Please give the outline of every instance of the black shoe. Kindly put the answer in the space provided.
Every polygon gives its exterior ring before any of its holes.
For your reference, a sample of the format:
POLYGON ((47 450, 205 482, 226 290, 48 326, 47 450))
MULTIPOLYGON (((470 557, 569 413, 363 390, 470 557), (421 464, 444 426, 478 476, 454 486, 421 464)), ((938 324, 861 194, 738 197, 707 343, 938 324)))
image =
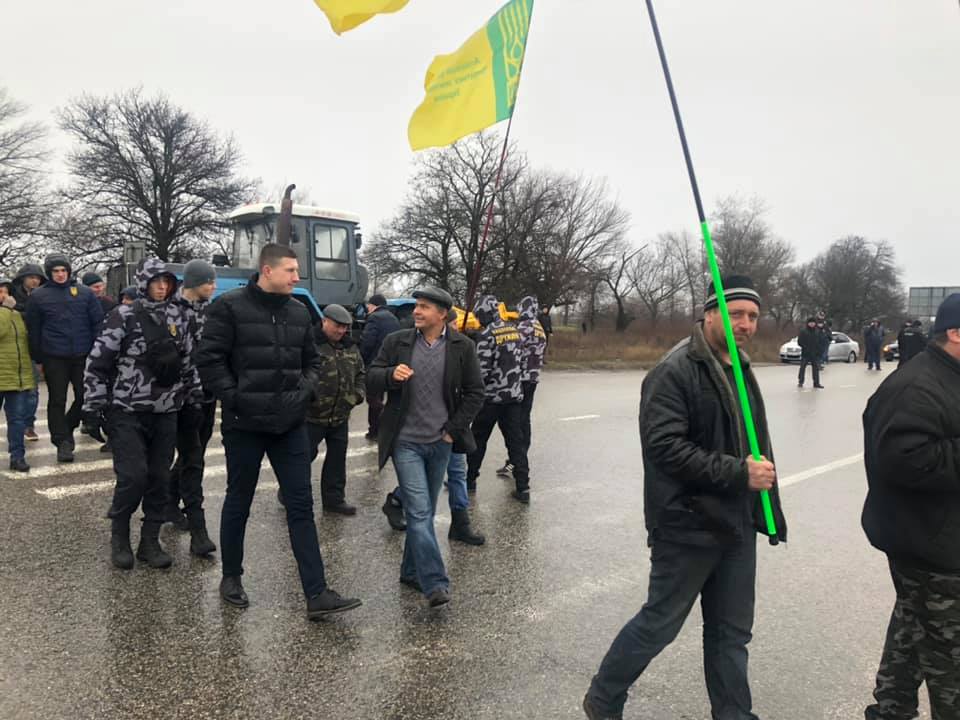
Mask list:
POLYGON ((98 426, 83 424, 81 427, 81 433, 85 434, 101 443, 105 443, 106 441, 98 426))
POLYGON ((249 600, 242 585, 240 576, 224 576, 221 581, 219 590, 222 599, 229 604, 241 608, 245 608, 249 606, 249 600))
POLYGON ((189 527, 187 519, 179 507, 180 506, 174 504, 166 506, 164 517, 164 522, 172 524, 177 530, 184 532, 188 531, 189 527))
POLYGON ((586 715, 589 720, 622 720, 622 714, 614 715, 605 715, 595 708, 589 698, 589 694, 584 696, 583 705, 583 709, 586 715))
POLYGON ((381 509, 386 516, 392 529, 399 531, 406 531, 406 525, 402 506, 397 502, 393 493, 388 493, 384 504, 381 509))
POLYGON ((70 463, 74 462, 73 446, 64 441, 57 445, 57 449, 56 458, 58 463, 70 463))
POLYGON ((530 500, 530 494, 529 490, 513 490, 511 495, 514 499, 524 504, 529 504, 530 500))
POLYGON ((190 553, 195 556, 200 557, 207 557, 216 551, 217 547, 210 538, 205 525, 190 529, 191 538, 190 543, 190 553))
POLYGON ((368 431, 364 436, 364 438, 368 441, 372 442, 376 442, 378 439, 378 434, 374 433, 368 431))
POLYGON ((323 505, 323 511, 348 516, 354 516, 357 512, 357 508, 345 502, 332 505, 323 505))
POLYGON ((151 568, 160 569, 168 568, 172 565, 173 561, 171 556, 165 552, 159 542, 158 537, 154 536, 141 534, 141 538, 138 547, 136 555, 137 559, 146 562, 151 568))
POLYGON ((13 470, 17 472, 29 472, 30 467, 27 463, 24 458, 19 458, 15 459, 11 459, 9 465, 10 470, 13 470))
POLYGON ((485 536, 474 531, 471 525, 471 520, 467 510, 461 510, 457 511, 452 511, 452 519, 450 529, 448 533, 448 539, 475 546, 479 546, 485 544, 485 536))
POLYGON ((820 384, 814 386, 815 389, 824 389, 826 388, 822 385, 818 385, 820 384))
POLYGON ((108 439, 100 448, 98 452, 106 454, 112 453, 112 445, 108 439))
POLYGON ((322 592, 307 599, 307 615, 309 620, 317 620, 329 615, 340 613, 355 609, 362 605, 362 600, 355 598, 343 598, 336 592, 328 588, 322 592))
POLYGON ((804 383, 798 383, 798 388, 802 388, 804 387, 804 383))
POLYGON ((412 577, 400 576, 400 583, 417 591, 421 593, 423 592, 422 586, 420 584, 417 578, 412 577))
POLYGON ((508 479, 512 479, 513 475, 513 468, 512 463, 506 462, 503 467, 496 470, 496 475, 508 479))
POLYGON ((451 600, 451 596, 449 590, 441 587, 434 590, 427 597, 428 603, 431 608, 439 607, 448 604, 451 600))
POLYGON ((125 532, 115 529, 111 533, 111 560, 114 566, 123 570, 131 570, 134 566, 134 558, 129 538, 129 530, 125 532))

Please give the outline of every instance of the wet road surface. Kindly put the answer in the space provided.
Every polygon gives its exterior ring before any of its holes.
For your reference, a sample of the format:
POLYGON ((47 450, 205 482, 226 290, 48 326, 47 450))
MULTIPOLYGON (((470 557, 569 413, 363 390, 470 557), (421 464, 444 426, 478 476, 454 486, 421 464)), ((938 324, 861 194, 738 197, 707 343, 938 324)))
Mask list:
MULTIPOLYGON (((79 441, 76 465, 58 467, 41 418, 42 442, 28 444, 29 477, 0 472, 0 598, 0 718, 315 718, 409 720, 537 718, 582 718, 579 701, 617 630, 642 606, 649 568, 642 511, 642 478, 636 418, 642 373, 546 373, 535 406, 531 506, 523 507, 509 497, 509 484, 493 474, 505 452, 496 432, 479 483, 472 517, 489 542, 480 549, 446 542, 449 514, 443 495, 437 530, 452 582, 453 604, 440 611, 425 609, 421 596, 397 583, 403 535, 390 530, 379 507, 396 482, 391 467, 377 474, 374 446, 363 439, 365 406, 352 419, 347 494, 360 511, 354 518, 317 514, 330 586, 364 598, 363 608, 322 623, 308 623, 273 475, 265 468, 247 531, 244 583, 252 603, 246 611, 223 606, 218 596, 220 561, 190 558, 188 536, 165 526, 160 540, 176 561, 170 570, 117 571, 109 564, 109 522, 104 519, 113 480, 110 462, 87 437, 79 441)), ((865 491, 859 415, 881 376, 858 365, 830 365, 822 392, 796 389, 795 367, 759 367, 790 530, 790 544, 774 548, 760 541, 756 624, 750 652, 755 712, 763 719, 861 718, 869 697, 894 596, 883 556, 869 547, 858 521, 865 491)), ((710 718, 700 655, 701 620, 696 607, 676 642, 655 660, 632 692, 624 717, 663 720, 710 718)), ((211 443, 205 485, 209 527, 216 542, 225 482, 224 460, 218 432, 211 443)))

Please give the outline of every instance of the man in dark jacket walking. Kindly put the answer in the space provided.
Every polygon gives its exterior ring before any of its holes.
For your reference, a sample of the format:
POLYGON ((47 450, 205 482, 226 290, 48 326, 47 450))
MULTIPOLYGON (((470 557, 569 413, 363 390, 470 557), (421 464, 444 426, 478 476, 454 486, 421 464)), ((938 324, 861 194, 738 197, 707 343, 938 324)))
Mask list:
POLYGON ((889 625, 874 692, 876 702, 865 710, 866 720, 897 720, 917 717, 919 686, 926 682, 933 720, 960 719, 960 497, 960 293, 945 299, 936 316, 933 341, 917 356, 883 382, 868 403, 863 417, 866 471, 869 488, 861 520, 870 543, 887 555, 897 599, 889 625))
POLYGON ((925 349, 927 342, 920 320, 916 320, 906 323, 898 336, 898 352, 899 356, 898 365, 898 369, 902 367, 913 358, 920 354, 925 349))
POLYGON ((416 328, 393 333, 385 340, 379 354, 367 371, 368 394, 387 393, 388 397, 379 435, 379 468, 392 458, 402 493, 407 532, 399 581, 424 593, 433 608, 450 602, 449 582, 436 538, 434 524, 437 502, 452 452, 472 452, 476 447, 469 425, 483 403, 483 386, 475 347, 469 339, 447 326, 447 316, 454 302, 448 292, 436 288, 425 288, 412 294, 417 301, 413 315, 416 328))
POLYGON ((87 356, 100 331, 103 314, 101 306, 92 291, 72 279, 70 262, 64 255, 54 254, 47 257, 44 266, 49 282, 33 291, 27 306, 26 318, 31 354, 45 376, 48 388, 48 422, 52 443, 57 446, 57 462, 73 462, 75 445, 73 433, 80 423, 84 388, 84 370, 87 356), (72 387, 74 400, 68 412, 66 406, 68 387, 72 387))
POLYGON ((366 391, 365 365, 356 346, 348 335, 353 320, 345 308, 336 304, 329 304, 323 310, 324 316, 316 333, 318 352, 321 361, 315 393, 316 398, 307 411, 307 420, 311 462, 317 458, 320 442, 326 442, 326 452, 321 473, 321 498, 324 511, 345 515, 356 515, 356 508, 346 502, 345 492, 346 480, 346 461, 349 439, 349 419, 352 409, 363 402, 366 391))
POLYGON ((136 557, 155 569, 169 567, 173 560, 162 548, 159 541, 177 432, 177 415, 184 404, 197 405, 202 398, 197 372, 190 358, 194 343, 180 308, 171 301, 177 285, 176 278, 160 259, 152 258, 145 261, 137 274, 142 297, 136 304, 123 307, 108 317, 89 355, 85 375, 84 416, 86 422, 99 431, 100 417, 106 414, 106 426, 113 443, 113 462, 116 475, 116 485, 109 515, 111 519, 111 560, 117 568, 130 570, 135 563, 130 544, 130 519, 143 503, 144 518, 136 557))
POLYGON ((245 532, 264 454, 268 456, 283 496, 291 542, 307 604, 307 617, 312 620, 361 606, 361 600, 342 597, 327 586, 313 510, 306 413, 313 396, 320 364, 309 310, 291 296, 299 281, 297 254, 291 247, 266 243, 259 256, 258 268, 247 286, 230 291, 210 305, 197 358, 204 390, 212 392, 222 403, 222 432, 227 464, 227 491, 222 510, 220 535, 223 570, 220 592, 224 601, 237 607, 248 607, 249 601, 241 582, 245 532))
MULTIPOLYGON (((640 409, 640 427, 644 469, 644 510, 651 555, 649 594, 643 609, 622 629, 604 659, 584 701, 584 710, 591 720, 621 718, 628 690, 650 663, 677 635, 699 595, 703 616, 704 669, 713 718, 755 720, 747 674, 747 646, 753 634, 756 564, 756 533, 766 533, 759 490, 769 490, 779 539, 786 541, 786 525, 781 511, 763 399, 745 353, 740 353, 763 460, 755 462, 750 455, 716 295, 707 299, 704 322, 695 326, 692 336, 672 349, 644 379, 640 409)), ((756 332, 761 300, 748 277, 731 277, 724 280, 725 294, 738 347, 744 346, 756 332)))
MULTIPOLYGON (((40 265, 27 263, 21 267, 13 281, 13 296, 16 301, 16 310, 23 314, 25 320, 29 298, 35 290, 47 281, 40 265)), ((36 359, 30 359, 35 382, 34 388, 29 391, 25 410, 27 414, 26 421, 27 425, 24 434, 25 440, 35 442, 40 439, 35 430, 36 414, 39 404, 39 392, 40 374, 36 359)))
POLYGON ((798 386, 802 388, 805 383, 806 366, 812 366, 814 388, 819 389, 823 388, 820 382, 820 363, 822 351, 822 334, 817 328, 816 319, 812 317, 807 320, 806 327, 798 334, 798 343, 801 349, 801 362, 798 379, 798 386))
MULTIPOLYGON (((398 318, 388 309, 385 297, 381 294, 373 294, 367 304, 368 315, 360 341, 360 352, 365 366, 369 367, 378 354, 383 342, 388 335, 400 329, 400 324, 398 318)), ((367 397, 368 407, 368 431, 366 436, 368 440, 376 440, 378 435, 380 419, 384 407, 382 395, 371 395, 367 397)))

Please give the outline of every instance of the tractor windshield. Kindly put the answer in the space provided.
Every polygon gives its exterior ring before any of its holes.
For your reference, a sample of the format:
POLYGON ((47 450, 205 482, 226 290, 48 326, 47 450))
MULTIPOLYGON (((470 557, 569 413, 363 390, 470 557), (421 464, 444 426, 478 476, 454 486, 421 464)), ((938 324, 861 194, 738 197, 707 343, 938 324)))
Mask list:
POLYGON ((234 231, 234 251, 231 265, 236 268, 249 269, 255 269, 260 252, 265 244, 272 240, 274 231, 274 223, 264 218, 236 224, 234 231))

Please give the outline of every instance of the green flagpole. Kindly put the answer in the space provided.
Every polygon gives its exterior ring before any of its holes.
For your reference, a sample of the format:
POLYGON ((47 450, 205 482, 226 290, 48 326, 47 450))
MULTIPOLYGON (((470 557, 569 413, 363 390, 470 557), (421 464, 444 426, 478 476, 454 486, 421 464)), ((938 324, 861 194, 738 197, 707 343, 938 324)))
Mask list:
MULTIPOLYGON (((678 130, 698 214, 712 280, 722 318, 726 340, 739 397, 750 450, 754 460, 759 462, 762 458, 738 349, 733 332, 713 242, 706 218, 683 124, 662 40, 654 10, 652 0, 646 0, 647 7, 678 130)), ((780 543, 768 490, 762 490, 760 494, 769 541, 772 546, 780 543)))

